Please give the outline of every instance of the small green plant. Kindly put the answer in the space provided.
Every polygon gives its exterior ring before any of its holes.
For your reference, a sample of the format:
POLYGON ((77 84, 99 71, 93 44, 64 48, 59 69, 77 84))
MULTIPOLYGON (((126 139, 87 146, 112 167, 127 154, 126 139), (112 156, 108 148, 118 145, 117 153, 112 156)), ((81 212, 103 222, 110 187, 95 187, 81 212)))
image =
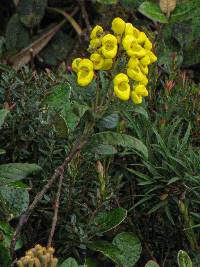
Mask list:
POLYGON ((181 250, 178 252, 177 259, 179 267, 192 267, 193 265, 192 266, 192 261, 187 253, 188 252, 186 252, 182 250, 181 250))

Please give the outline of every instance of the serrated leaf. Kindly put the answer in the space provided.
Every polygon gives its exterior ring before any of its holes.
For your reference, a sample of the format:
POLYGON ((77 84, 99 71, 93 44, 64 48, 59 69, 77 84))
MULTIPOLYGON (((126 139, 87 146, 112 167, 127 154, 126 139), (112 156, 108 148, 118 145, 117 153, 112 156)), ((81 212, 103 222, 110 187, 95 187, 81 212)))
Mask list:
POLYGON ((5 109, 1 109, 0 112, 0 130, 1 128, 1 127, 3 124, 6 117, 9 112, 9 110, 5 109))
POLYGON ((63 262, 62 263, 59 267, 78 267, 79 266, 77 262, 74 258, 70 257, 63 262))
POLYGON ((114 238, 112 243, 117 246, 120 250, 123 257, 123 267, 130 267, 134 266, 139 259, 142 251, 142 248, 140 240, 139 241, 138 237, 131 233, 130 233, 123 232, 119 234, 114 238))
POLYGON ((148 156, 148 152, 146 146, 138 139, 134 137, 124 134, 117 133, 108 131, 107 132, 103 132, 95 134, 92 137, 92 142, 102 144, 116 145, 135 150, 143 154, 145 157, 146 159, 148 156))
POLYGON ((55 109, 57 111, 61 110, 65 105, 68 105, 69 101, 70 94, 71 92, 71 88, 69 84, 70 83, 63 83, 56 85, 52 87, 49 93, 45 98, 43 102, 43 105, 47 105, 51 108, 55 109))
POLYGON ((99 233, 103 233, 109 231, 114 228, 116 227, 124 221, 127 216, 127 210, 126 210, 122 208, 115 208, 110 211, 106 212, 103 212, 99 214, 95 217, 93 222, 96 227, 97 227, 99 233))
POLYGON ((7 164, 1 164, 0 167, 0 185, 5 185, 10 183, 14 181, 22 180, 23 179, 27 176, 34 172, 38 172, 42 170, 41 167, 35 164, 21 163, 11 163, 7 164))
POLYGON ((40 22, 42 19, 44 15, 46 6, 47 4, 47 0, 20 0, 18 7, 18 9, 20 17, 21 22, 27 27, 31 28, 37 26, 40 22))
POLYGON ((140 13, 147 17, 148 18, 154 21, 156 21, 162 23, 168 23, 168 19, 166 17, 161 11, 158 4, 151 2, 145 1, 140 5, 138 9, 140 13))
POLYGON ((182 250, 181 250, 178 252, 177 259, 179 267, 190 267, 194 266, 192 264, 192 262, 188 254, 186 254, 188 253, 182 250))
POLYGON ((116 128, 119 121, 119 115, 117 113, 113 113, 113 114, 107 116, 103 118, 99 121, 98 126, 103 128, 110 129, 116 128))
POLYGON ((159 266, 155 261, 151 260, 149 260, 145 265, 145 267, 159 267, 159 266))
POLYGON ((6 213, 10 215, 9 218, 12 219, 21 215, 27 208, 29 204, 29 195, 27 191, 28 190, 12 188, 11 186, 5 186, 7 185, 3 186, 0 186, 0 198, 5 204, 7 208, 6 213))

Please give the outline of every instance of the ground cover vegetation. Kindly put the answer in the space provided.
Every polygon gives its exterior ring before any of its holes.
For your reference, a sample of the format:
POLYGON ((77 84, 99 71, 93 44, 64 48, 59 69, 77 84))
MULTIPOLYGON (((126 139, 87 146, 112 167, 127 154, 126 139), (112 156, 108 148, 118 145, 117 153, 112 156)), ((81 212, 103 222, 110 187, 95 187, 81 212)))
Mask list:
POLYGON ((48 0, 2 0, 0 4, 0 164, 0 267, 16 266, 23 267, 96 267, 100 266, 143 267, 196 267, 200 266, 200 121, 200 78, 200 0, 162 0, 158 1, 128 0, 60 1, 48 0))

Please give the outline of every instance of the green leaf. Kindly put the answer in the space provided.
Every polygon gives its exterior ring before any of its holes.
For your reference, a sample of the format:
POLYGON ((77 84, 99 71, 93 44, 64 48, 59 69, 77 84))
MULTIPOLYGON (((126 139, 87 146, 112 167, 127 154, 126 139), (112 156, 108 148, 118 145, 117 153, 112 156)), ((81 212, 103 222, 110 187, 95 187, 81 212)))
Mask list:
POLYGON ((67 34, 62 32, 63 31, 58 31, 46 47, 40 52, 39 56, 43 59, 46 64, 50 65, 55 66, 66 58, 68 54, 71 50, 74 44, 74 40, 67 34))
POLYGON ((122 4, 125 8, 138 8, 140 4, 141 5, 143 1, 144 0, 121 0, 122 4))
POLYGON ((162 23, 168 23, 168 21, 166 17, 161 11, 158 4, 156 3, 145 1, 140 5, 138 9, 140 13, 147 17, 148 18, 154 21, 156 21, 162 23))
POLYGON ((185 21, 191 18, 192 18, 196 13, 197 17, 200 11, 200 0, 190 0, 188 1, 181 1, 177 6, 175 10, 172 14, 170 18, 170 21, 171 23, 185 21))
POLYGON ((200 267, 200 254, 197 254, 193 259, 192 261, 193 265, 193 267, 200 267))
POLYGON ((41 167, 35 164, 21 163, 11 163, 7 164, 4 164, 0 165, 0 185, 5 185, 11 183, 11 182, 23 179, 34 172, 38 172, 42 170, 41 167))
POLYGON ((192 66, 200 63, 200 48, 199 44, 192 44, 188 49, 183 51, 183 56, 184 54, 183 61, 183 66, 186 67, 192 66))
POLYGON ((118 0, 95 0, 99 3, 104 4, 117 4, 118 2, 118 0))
POLYGON ((97 228, 99 233, 103 233, 109 231, 114 228, 116 227, 124 221, 127 216, 127 210, 126 210, 122 208, 115 208, 110 211, 106 212, 103 212, 99 214, 95 217, 93 222, 97 228))
POLYGON ((6 153, 6 152, 4 149, 0 149, 0 155, 2 155, 6 153))
POLYGON ((37 26, 40 22, 42 19, 44 15, 46 6, 47 4, 47 0, 20 0, 19 3, 18 9, 20 17, 21 22, 27 27, 31 28, 37 26))
POLYGON ((8 219, 12 219, 19 216, 27 209, 29 202, 29 195, 27 191, 28 190, 12 188, 11 186, 0 186, 0 198, 2 202, 3 200, 7 208, 6 213, 10 215, 8 219))
POLYGON ((75 259, 71 257, 70 257, 64 261, 59 267, 78 267, 79 266, 75 259))
POLYGON ((86 245, 92 250, 100 252, 104 255, 110 259, 115 263, 120 266, 127 267, 132 267, 138 260, 140 256, 142 248, 139 239, 134 235, 130 233, 126 233, 124 232, 122 233, 121 233, 115 237, 112 244, 106 241, 102 241, 90 242, 90 243, 86 245))
POLYGON ((192 267, 192 262, 188 254, 186 254, 188 253, 182 250, 181 250, 178 252, 177 259, 179 267, 192 267))
POLYGON ((25 47, 29 44, 29 35, 28 30, 23 26, 24 25, 20 22, 18 14, 14 14, 10 19, 7 25, 6 32, 6 46, 7 50, 13 53, 14 53, 18 51, 25 47))
POLYGON ((96 146, 94 146, 91 148, 91 152, 101 155, 113 155, 117 153, 117 150, 111 145, 100 144, 96 146))
POLYGON ((2 126, 6 117, 9 112, 9 110, 5 109, 1 109, 0 112, 0 130, 2 126))
POLYGON ((12 263, 12 259, 8 248, 5 248, 1 243, 0 245, 0 260, 1 266, 6 267, 10 267, 12 263))
POLYGON ((148 152, 146 146, 138 139, 128 135, 108 131, 106 132, 101 132, 93 135, 92 138, 92 142, 102 144, 114 145, 135 150, 143 154, 145 157, 146 159, 148 156, 148 152))
MULTIPOLYGON (((1 243, 4 247, 9 248, 10 248, 10 244, 14 233, 14 229, 6 222, 2 221, 0 221, 0 230, 2 231, 3 235, 3 240, 1 242, 3 243, 1 243)), ((15 249, 18 249, 22 247, 22 243, 20 239, 18 239, 16 244, 15 249)))
POLYGON ((92 258, 87 257, 84 264, 84 267, 98 267, 99 265, 100 264, 96 264, 98 263, 92 258))
POLYGON ((149 260, 145 265, 145 267, 159 267, 159 266, 155 261, 151 260, 149 260))
POLYGON ((55 109, 57 111, 61 110, 65 105, 68 105, 70 95, 71 91, 71 87, 69 83, 63 83, 53 86, 50 92, 45 98, 43 102, 44 106, 45 104, 47 105, 51 108, 55 109))
POLYGON ((66 104, 65 102, 65 106, 63 109, 60 114, 61 116, 65 122, 68 129, 72 131, 75 129, 79 122, 82 117, 89 108, 88 106, 79 104, 80 103, 74 102, 72 103, 70 103, 66 104))
POLYGON ((100 121, 98 124, 98 126, 102 128, 111 129, 116 128, 119 120, 119 115, 116 113, 114 113, 105 117, 101 120, 100 121))
POLYGON ((142 115, 143 115, 147 120, 149 116, 148 115, 147 111, 141 106, 135 106, 134 108, 134 112, 135 112, 142 115))
POLYGON ((96 242, 91 242, 87 244, 87 247, 92 250, 95 251, 101 252, 104 255, 110 259, 115 263, 120 266, 123 266, 123 256, 121 255, 121 251, 114 245, 106 241, 94 241, 96 242))
POLYGON ((112 243, 118 247, 121 252, 121 254, 123 257, 123 267, 130 267, 134 266, 139 259, 142 251, 141 243, 137 236, 131 233, 129 233, 123 232, 119 234, 114 238, 112 243))

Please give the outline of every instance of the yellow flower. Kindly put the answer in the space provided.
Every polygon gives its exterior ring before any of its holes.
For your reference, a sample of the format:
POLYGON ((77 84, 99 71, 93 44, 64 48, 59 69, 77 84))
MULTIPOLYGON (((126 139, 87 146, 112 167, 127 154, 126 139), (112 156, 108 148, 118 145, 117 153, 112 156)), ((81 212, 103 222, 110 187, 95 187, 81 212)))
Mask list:
POLYGON ((157 57, 156 56, 152 51, 148 51, 147 54, 149 56, 150 60, 150 64, 155 63, 153 62, 157 61, 157 57))
POLYGON ((113 60, 111 59, 104 59, 104 63, 101 69, 104 70, 110 70, 112 68, 113 60))
POLYGON ((135 56, 134 56, 130 57, 130 58, 127 65, 128 68, 132 68, 136 67, 139 63, 138 57, 137 59, 135 56))
POLYGON ((136 68, 128 68, 127 71, 127 75, 132 79, 141 83, 145 85, 149 82, 148 81, 147 77, 143 74, 139 66, 134 67, 136 68))
POLYGON ((94 76, 93 65, 93 63, 88 59, 82 59, 79 64, 78 67, 77 79, 77 83, 81 86, 87 86, 92 80, 94 76))
POLYGON ((103 29, 100 25, 96 25, 92 30, 90 34, 90 39, 93 39, 101 37, 103 33, 103 29))
POLYGON ((126 24, 121 18, 117 17, 115 19, 114 18, 112 22, 112 26, 111 28, 115 34, 120 35, 122 35, 124 32, 126 25, 126 24))
POLYGON ((143 57, 146 53, 145 49, 140 46, 137 42, 136 38, 134 36, 130 35, 126 35, 123 39, 122 44, 128 55, 131 56, 143 57))
POLYGON ((91 40, 90 39, 89 49, 96 49, 100 47, 101 45, 101 38, 96 38, 91 40))
POLYGON ((145 66, 141 64, 139 64, 139 66, 143 74, 144 73, 146 76, 148 73, 148 66, 145 66))
POLYGON ((75 72, 79 71, 78 70, 79 63, 80 63, 82 59, 80 58, 75 58, 72 62, 72 70, 75 72))
POLYGON ((151 61, 148 55, 145 55, 144 57, 140 59, 140 63, 145 66, 149 65, 151 61))
POLYGON ((136 28, 130 23, 126 23, 125 31, 125 35, 133 35, 133 37, 137 39, 139 35, 140 31, 136 28))
POLYGON ((140 32, 140 33, 137 39, 138 43, 143 47, 148 50, 151 50, 152 48, 152 44, 144 32, 140 32))
POLYGON ((142 102, 142 96, 141 95, 137 95, 135 91, 132 91, 131 94, 131 98, 134 104, 141 104, 142 102))
POLYGON ((129 99, 130 97, 130 89, 129 80, 127 75, 123 73, 120 73, 115 76, 113 81, 114 85, 114 92, 116 96, 120 99, 125 101, 129 99))
POLYGON ((114 35, 110 34, 105 35, 102 39, 102 54, 103 54, 105 58, 114 58, 116 56, 117 52, 117 39, 114 35))
POLYGON ((104 59, 101 55, 97 53, 93 53, 92 55, 91 53, 90 59, 93 63, 93 66, 95 70, 99 70, 103 67, 104 63, 104 59))
POLYGON ((148 96, 148 91, 144 85, 143 84, 139 84, 135 86, 134 90, 136 93, 137 94, 145 97, 148 96))
POLYGON ((145 86, 141 84, 140 84, 136 86, 135 86, 134 90, 131 92, 131 96, 132 100, 135 104, 141 104, 142 102, 142 97, 148 96, 148 92, 145 86))

